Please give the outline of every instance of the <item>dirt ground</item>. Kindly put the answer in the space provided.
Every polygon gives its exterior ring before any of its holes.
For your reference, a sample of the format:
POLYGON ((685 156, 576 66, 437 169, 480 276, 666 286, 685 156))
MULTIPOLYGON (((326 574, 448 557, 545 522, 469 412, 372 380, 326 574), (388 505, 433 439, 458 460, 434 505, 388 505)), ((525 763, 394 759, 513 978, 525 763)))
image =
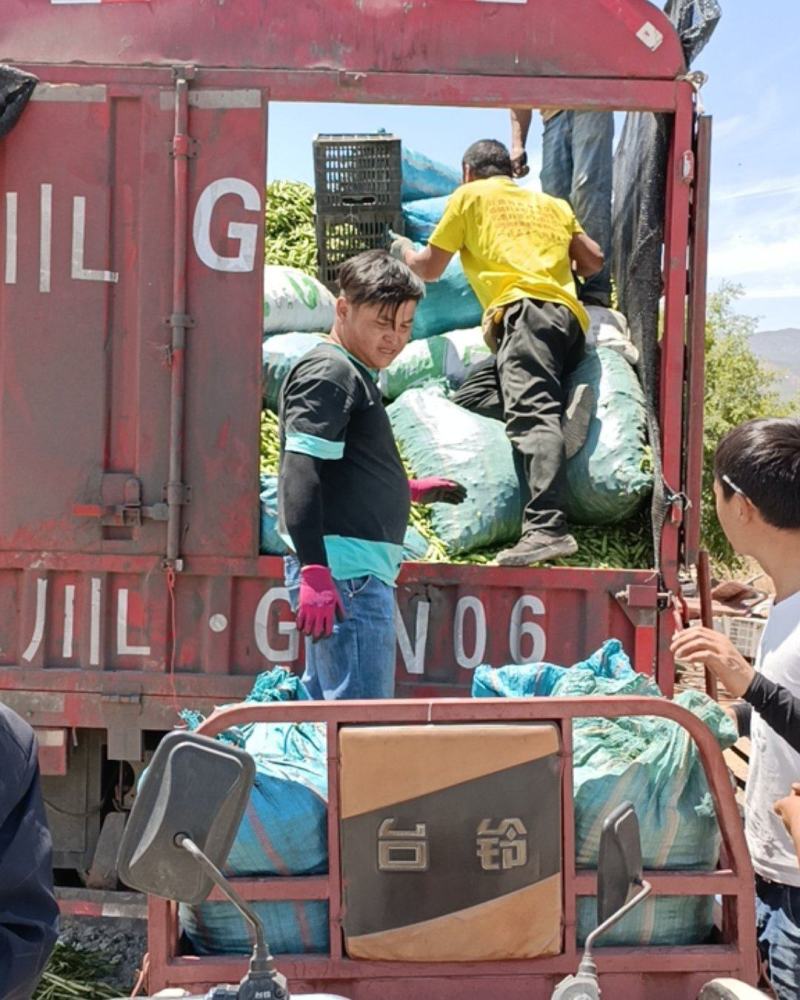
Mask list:
POLYGON ((136 981, 142 958, 146 950, 147 929, 145 920, 121 919, 108 921, 83 918, 75 919, 63 918, 60 940, 80 949, 99 955, 109 965, 111 972, 102 978, 120 992, 120 996, 128 996, 136 981))

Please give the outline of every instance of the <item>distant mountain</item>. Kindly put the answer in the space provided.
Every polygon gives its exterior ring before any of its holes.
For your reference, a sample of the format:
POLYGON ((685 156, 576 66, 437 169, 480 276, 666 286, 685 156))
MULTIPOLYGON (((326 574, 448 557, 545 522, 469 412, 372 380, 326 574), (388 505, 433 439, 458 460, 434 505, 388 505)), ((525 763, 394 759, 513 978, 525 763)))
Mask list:
POLYGON ((767 368, 775 372, 778 377, 776 387, 783 399, 800 398, 800 329, 794 328, 757 332, 750 337, 750 345, 757 356, 767 368))

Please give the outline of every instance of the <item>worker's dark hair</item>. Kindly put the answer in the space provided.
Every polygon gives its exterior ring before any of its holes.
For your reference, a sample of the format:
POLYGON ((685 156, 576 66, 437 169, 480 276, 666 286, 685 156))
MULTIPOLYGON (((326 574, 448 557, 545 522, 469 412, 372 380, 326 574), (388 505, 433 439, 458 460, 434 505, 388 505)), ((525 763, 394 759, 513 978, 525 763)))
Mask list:
POLYGON ((716 450, 714 462, 714 475, 727 500, 738 491, 753 503, 767 523, 781 529, 800 530, 800 419, 771 418, 750 420, 734 428, 723 437, 716 450))
POLYGON ((472 144, 465 152, 462 159, 462 166, 469 167, 474 179, 481 179, 493 176, 513 176, 511 158, 507 147, 497 140, 489 139, 483 139, 472 144))
POLYGON ((419 301, 425 294, 425 284, 407 265, 391 256, 388 251, 381 249, 372 249, 360 253, 346 261, 339 270, 340 293, 353 305, 371 304, 381 306, 381 312, 386 311, 393 321, 400 304, 410 300, 419 301))

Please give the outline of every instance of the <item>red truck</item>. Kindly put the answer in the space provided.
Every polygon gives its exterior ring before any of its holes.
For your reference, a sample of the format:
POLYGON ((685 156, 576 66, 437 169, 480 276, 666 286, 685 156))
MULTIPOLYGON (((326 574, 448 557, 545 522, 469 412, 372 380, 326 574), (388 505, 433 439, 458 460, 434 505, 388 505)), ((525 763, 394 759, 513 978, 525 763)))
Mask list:
MULTIPOLYGON (((495 107, 518 105, 661 112, 669 117, 663 255, 664 306, 657 400, 663 494, 656 560, 651 570, 537 569, 407 564, 398 587, 398 695, 426 699, 465 694, 476 665, 540 659, 574 663, 612 634, 622 640, 638 670, 653 674, 669 696, 675 673, 668 649, 680 587, 678 573, 696 560, 701 466, 703 343, 710 120, 697 114, 696 92, 676 30, 660 10, 644 0, 347 0, 293 5, 285 0, 4 0, 0 59, 36 75, 39 82, 17 125, 0 143, 2 283, 0 287, 0 686, 2 698, 37 728, 58 868, 78 870, 95 888, 115 885, 112 859, 132 787, 148 749, 176 723, 178 706, 207 710, 243 698, 257 673, 277 664, 299 665, 302 656, 277 558, 259 556, 258 484, 264 195, 270 101, 323 101, 495 107)), ((739 918, 726 921, 725 969, 753 979, 753 919, 747 916, 749 870, 730 792, 715 778, 731 868, 724 888, 739 918)), ((713 974, 721 965, 698 959, 691 968, 713 974)))

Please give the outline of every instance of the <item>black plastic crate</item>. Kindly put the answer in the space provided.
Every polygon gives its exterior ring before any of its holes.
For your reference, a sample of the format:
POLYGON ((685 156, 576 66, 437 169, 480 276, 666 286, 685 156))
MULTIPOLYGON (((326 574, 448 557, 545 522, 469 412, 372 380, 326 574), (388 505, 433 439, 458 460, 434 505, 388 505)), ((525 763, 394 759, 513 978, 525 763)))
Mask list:
POLYGON ((346 213, 354 209, 399 211, 401 202, 402 162, 400 139, 387 133, 363 134, 319 134, 313 143, 317 213, 324 214, 337 211, 346 213))
POLYGON ((359 209, 348 213, 316 214, 316 233, 318 253, 318 272, 320 280, 333 291, 338 291, 338 269, 345 261, 364 250, 387 247, 389 240, 389 230, 401 235, 403 231, 403 219, 401 211, 378 211, 359 209))

